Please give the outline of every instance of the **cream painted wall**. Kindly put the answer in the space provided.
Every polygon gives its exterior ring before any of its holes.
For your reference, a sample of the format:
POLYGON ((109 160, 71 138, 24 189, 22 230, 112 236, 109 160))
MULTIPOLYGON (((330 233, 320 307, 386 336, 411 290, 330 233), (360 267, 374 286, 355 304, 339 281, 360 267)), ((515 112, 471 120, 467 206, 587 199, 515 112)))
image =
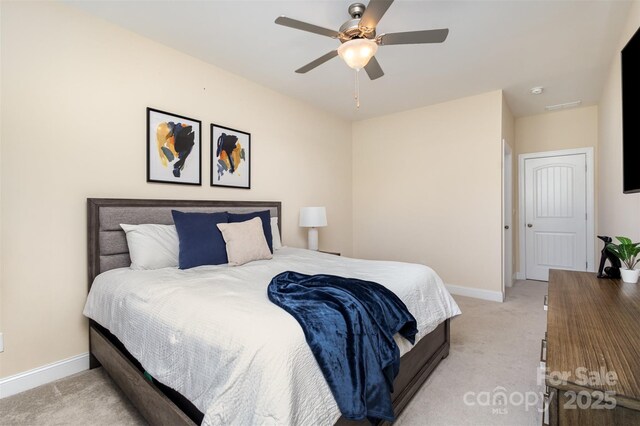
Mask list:
POLYGON ((501 120, 502 133, 501 133, 503 140, 504 138, 511 148, 515 148, 515 120, 513 115, 504 95, 502 97, 502 122, 501 120))
POLYGON ((503 94, 502 99, 502 138, 505 139, 511 148, 515 148, 515 125, 516 123, 508 103, 506 99, 503 94))
MULTIPOLYGON (((515 246, 514 253, 515 264, 514 271, 525 273, 520 271, 519 254, 519 210, 518 201, 519 197, 518 178, 518 156, 521 154, 589 147, 597 149, 598 141, 598 106, 589 106, 580 108, 547 113, 531 116, 516 118, 515 123, 515 158, 514 175, 516 180, 514 189, 515 211, 514 242, 515 246)), ((596 178, 598 174, 597 158, 595 168, 596 178)), ((596 186, 596 202, 598 195, 597 184, 596 186)), ((596 208, 596 218, 598 213, 596 208)), ((600 246, 596 244, 596 248, 600 246)))
MULTIPOLYGON (((0 225, 0 332, 4 331, 3 330, 2 287, 3 289, 2 280, 2 241, 2 228, 0 225)), ((2 107, 2 86, 0 83, 0 188, 2 187, 2 160, 1 162, 2 154, 2 113, 1 115, 2 107)), ((2 81, 2 33, 1 29, 2 17, 2 8, 0 5, 0 82, 2 81)), ((2 377, 1 370, 2 372, 2 366, 3 352, 0 352, 0 377, 2 377)), ((0 189, 0 206, 2 205, 2 192, 0 189)), ((2 223, 2 212, 0 207, 0 224, 2 223)))
POLYGON ((387 259, 420 263, 430 266, 449 284, 499 292, 501 288, 501 167, 502 156, 501 137, 502 91, 489 93, 377 118, 356 122, 353 126, 353 244, 355 256, 372 259, 387 259))
MULTIPOLYGON (((511 187, 511 199, 512 205, 510 223, 510 227, 512 234, 512 244, 511 248, 512 262, 512 274, 517 270, 516 265, 516 243, 514 226, 517 222, 515 206, 517 203, 517 195, 516 191, 517 183, 517 174, 515 173, 517 164, 517 156, 515 152, 515 119, 503 93, 502 100, 502 139, 508 144, 511 149, 511 168, 512 172, 511 187)), ((506 284, 509 282, 502 277, 506 284)), ((503 208, 503 216, 504 214, 504 206, 503 208)), ((503 200, 503 207, 504 205, 504 198, 503 200)))
POLYGON ((620 52, 627 42, 640 26, 640 1, 635 1, 630 9, 627 23, 617 49, 612 54, 612 64, 601 97, 599 121, 599 142, 598 157, 600 170, 598 182, 599 186, 599 208, 598 229, 599 233, 612 236, 621 235, 628 236, 636 241, 640 241, 640 194, 623 194, 622 189, 623 182, 622 173, 622 108, 620 52))
POLYGON ((515 122, 516 147, 518 154, 533 153, 538 152, 587 147, 597 147, 597 138, 598 106, 589 106, 569 110, 545 113, 537 115, 517 118, 515 122))
POLYGON ((0 378, 88 351, 87 324, 81 313, 86 296, 86 197, 283 200, 283 235, 285 245, 305 246, 307 234, 296 225, 300 206, 326 205, 330 226, 321 230, 320 248, 350 254, 352 234, 351 123, 105 22, 57 3, 1 2, 1 67, 2 115, 0 177, 2 246, 1 295, 2 324, 5 335, 5 352, 0 357, 0 378), (145 107, 151 106, 202 120, 203 187, 145 183, 145 107), (248 191, 209 187, 209 125, 210 121, 252 132, 252 189, 248 191))

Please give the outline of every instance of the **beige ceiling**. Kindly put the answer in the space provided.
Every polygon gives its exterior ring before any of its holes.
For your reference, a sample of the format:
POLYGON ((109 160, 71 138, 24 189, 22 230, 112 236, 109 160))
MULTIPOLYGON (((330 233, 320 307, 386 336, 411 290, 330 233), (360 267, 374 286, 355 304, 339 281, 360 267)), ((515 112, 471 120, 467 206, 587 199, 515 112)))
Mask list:
POLYGON ((387 75, 375 81, 369 81, 364 73, 360 76, 362 107, 356 111, 353 99, 354 73, 338 57, 306 74, 294 74, 295 69, 337 47, 339 42, 333 39, 276 25, 273 20, 280 14, 336 30, 348 18, 347 9, 351 1, 245 1, 99 1, 65 1, 87 12, 280 92, 332 111, 352 121, 387 114, 502 88, 515 116, 544 113, 544 106, 580 100, 587 106, 598 102, 604 78, 613 57, 630 2, 618 0, 582 1, 541 1, 523 0, 501 1, 418 1, 396 0, 378 26, 378 33, 438 28, 450 28, 449 38, 441 45, 382 46, 376 56, 387 75), (528 93, 532 86, 545 86, 545 94, 535 97, 528 93))

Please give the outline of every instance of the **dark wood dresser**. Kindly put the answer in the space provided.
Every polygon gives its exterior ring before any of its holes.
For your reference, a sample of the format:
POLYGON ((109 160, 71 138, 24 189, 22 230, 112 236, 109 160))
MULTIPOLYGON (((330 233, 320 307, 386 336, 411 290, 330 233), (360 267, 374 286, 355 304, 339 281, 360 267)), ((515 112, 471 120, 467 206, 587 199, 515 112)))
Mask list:
POLYGON ((541 361, 545 363, 548 400, 543 418, 543 424, 558 425, 640 425, 640 284, 628 284, 620 280, 598 279, 594 273, 550 270, 547 304, 547 331, 541 354, 541 361))

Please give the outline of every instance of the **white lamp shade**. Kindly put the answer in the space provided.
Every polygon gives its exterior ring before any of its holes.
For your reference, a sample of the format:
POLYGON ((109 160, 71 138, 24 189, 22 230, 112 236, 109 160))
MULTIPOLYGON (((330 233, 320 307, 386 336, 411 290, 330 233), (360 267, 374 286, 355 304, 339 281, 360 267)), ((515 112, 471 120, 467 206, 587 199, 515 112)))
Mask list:
POLYGON ((337 50, 340 57, 346 62, 348 66, 354 69, 359 70, 363 68, 375 54, 377 52, 378 46, 375 41, 364 38, 350 40, 340 45, 337 50))
POLYGON ((326 211, 325 207, 304 207, 300 209, 299 227, 322 227, 327 226, 327 222, 326 211))

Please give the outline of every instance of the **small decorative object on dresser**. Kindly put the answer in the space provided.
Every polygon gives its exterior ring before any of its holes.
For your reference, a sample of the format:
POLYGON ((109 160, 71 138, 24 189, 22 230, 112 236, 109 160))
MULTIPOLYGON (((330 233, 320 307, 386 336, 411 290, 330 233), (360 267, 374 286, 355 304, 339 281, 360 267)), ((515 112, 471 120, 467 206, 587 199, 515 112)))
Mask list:
POLYGON ((217 186, 250 189, 250 167, 251 159, 250 155, 251 141, 251 134, 242 131, 211 124, 211 186, 217 186))
POLYGON ((621 263, 618 257, 611 251, 607 249, 608 244, 612 242, 612 238, 608 236, 597 236, 604 242, 604 246, 601 252, 601 258, 597 276, 599 278, 620 278, 620 273, 621 263), (605 266, 608 259, 610 263, 610 266, 605 266))
POLYGON ((147 182, 154 182, 201 185, 201 122, 190 118, 150 108, 147 108, 147 182))
POLYGON ((640 260, 637 258, 640 253, 640 243, 633 243, 632 240, 626 237, 619 236, 615 238, 619 241, 619 244, 609 243, 607 245, 607 249, 618 257, 623 264, 620 271, 623 281, 629 283, 637 283, 640 275, 640 270, 634 269, 640 260))
POLYGON ((308 250, 318 250, 318 232, 317 227, 322 227, 327 226, 326 207, 303 207, 300 211, 299 227, 308 227, 308 250))

